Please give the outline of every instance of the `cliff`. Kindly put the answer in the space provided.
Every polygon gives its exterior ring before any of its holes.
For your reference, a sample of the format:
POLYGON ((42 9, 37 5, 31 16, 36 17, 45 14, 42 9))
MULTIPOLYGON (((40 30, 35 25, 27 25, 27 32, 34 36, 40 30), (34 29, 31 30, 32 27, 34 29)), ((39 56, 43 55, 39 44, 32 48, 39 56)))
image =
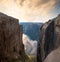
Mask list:
POLYGON ((37 54, 37 61, 39 62, 43 62, 43 61, 47 56, 50 52, 54 50, 60 46, 60 15, 57 16, 57 17, 51 20, 50 20, 44 24, 41 28, 40 37, 40 39, 38 43, 37 54), (40 59, 41 57, 41 61, 40 59))
POLYGON ((25 55, 24 46, 22 42, 22 26, 20 25, 19 24, 18 20, 9 16, 6 15, 2 13, 0 13, 0 62, 14 62, 12 61, 16 62, 18 60, 22 60, 22 62, 25 62, 25 60, 27 56, 25 55))
POLYGON ((60 47, 50 53, 44 61, 45 62, 60 62, 60 47))

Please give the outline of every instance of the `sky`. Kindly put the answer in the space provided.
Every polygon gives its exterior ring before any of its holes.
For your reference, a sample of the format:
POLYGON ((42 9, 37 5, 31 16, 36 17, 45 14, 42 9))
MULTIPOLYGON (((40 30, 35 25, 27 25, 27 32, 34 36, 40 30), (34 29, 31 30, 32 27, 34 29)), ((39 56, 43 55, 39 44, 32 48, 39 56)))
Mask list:
POLYGON ((60 15, 60 0, 0 0, 0 12, 2 12, 8 15, 16 18, 19 19, 19 22, 43 22, 43 23, 48 21, 48 20, 53 18, 57 16, 59 13, 60 15))

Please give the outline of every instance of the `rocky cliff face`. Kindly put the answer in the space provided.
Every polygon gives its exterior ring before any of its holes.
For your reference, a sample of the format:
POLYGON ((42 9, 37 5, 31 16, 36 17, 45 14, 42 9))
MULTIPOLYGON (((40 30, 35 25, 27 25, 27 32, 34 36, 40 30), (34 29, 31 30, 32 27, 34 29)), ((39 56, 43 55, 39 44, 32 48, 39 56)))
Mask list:
POLYGON ((2 13, 0 13, 0 62, 6 62, 15 61, 20 59, 24 60, 22 61, 25 62, 26 56, 24 50, 24 46, 22 42, 22 26, 20 25, 19 24, 17 19, 13 18, 2 13))
POLYGON ((45 62, 60 62, 60 47, 50 53, 44 61, 45 62))
POLYGON ((44 24, 41 28, 40 37, 40 41, 38 43, 37 56, 38 60, 37 58, 38 62, 43 62, 43 61, 51 51, 52 51, 60 46, 60 14, 59 16, 51 20, 50 20, 44 24), (40 59, 41 57, 41 61, 40 59))

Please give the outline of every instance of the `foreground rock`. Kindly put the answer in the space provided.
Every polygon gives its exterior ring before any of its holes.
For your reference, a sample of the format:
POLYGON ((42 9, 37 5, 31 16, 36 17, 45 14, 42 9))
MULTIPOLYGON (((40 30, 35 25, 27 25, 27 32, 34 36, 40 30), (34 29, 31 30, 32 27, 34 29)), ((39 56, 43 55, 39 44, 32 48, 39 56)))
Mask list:
POLYGON ((44 61, 45 62, 60 62, 60 46, 59 48, 50 53, 44 61))
POLYGON ((38 62, 43 62, 43 61, 47 56, 50 52, 56 49, 60 46, 60 15, 57 16, 59 17, 57 17, 52 20, 50 20, 44 24, 41 28, 40 37, 40 41, 38 43, 37 56, 37 58, 38 62))
POLYGON ((20 26, 17 19, 13 18, 2 13, 0 13, 0 62, 11 62, 9 61, 13 62, 11 61, 23 60, 21 61, 25 62, 25 60, 27 56, 25 54, 24 50, 24 46, 22 42, 22 26, 20 26))

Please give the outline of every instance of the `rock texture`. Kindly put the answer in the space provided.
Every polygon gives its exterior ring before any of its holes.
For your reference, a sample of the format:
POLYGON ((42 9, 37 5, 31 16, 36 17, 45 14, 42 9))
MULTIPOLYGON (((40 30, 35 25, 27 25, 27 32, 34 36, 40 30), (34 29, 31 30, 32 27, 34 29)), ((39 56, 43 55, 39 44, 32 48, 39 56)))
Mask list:
POLYGON ((57 15, 59 16, 55 18, 51 20, 50 20, 44 24, 41 28, 40 37, 40 41, 38 43, 37 56, 37 58, 38 62, 43 62, 43 61, 51 51, 52 51, 60 46, 60 15, 57 15))
POLYGON ((44 61, 45 62, 60 62, 60 46, 59 48, 51 52, 44 61))
POLYGON ((23 60, 23 62, 25 62, 26 56, 24 50, 24 46, 22 42, 22 26, 20 25, 19 24, 17 19, 13 18, 2 13, 0 13, 0 62, 8 62, 18 60, 19 58, 23 60))

